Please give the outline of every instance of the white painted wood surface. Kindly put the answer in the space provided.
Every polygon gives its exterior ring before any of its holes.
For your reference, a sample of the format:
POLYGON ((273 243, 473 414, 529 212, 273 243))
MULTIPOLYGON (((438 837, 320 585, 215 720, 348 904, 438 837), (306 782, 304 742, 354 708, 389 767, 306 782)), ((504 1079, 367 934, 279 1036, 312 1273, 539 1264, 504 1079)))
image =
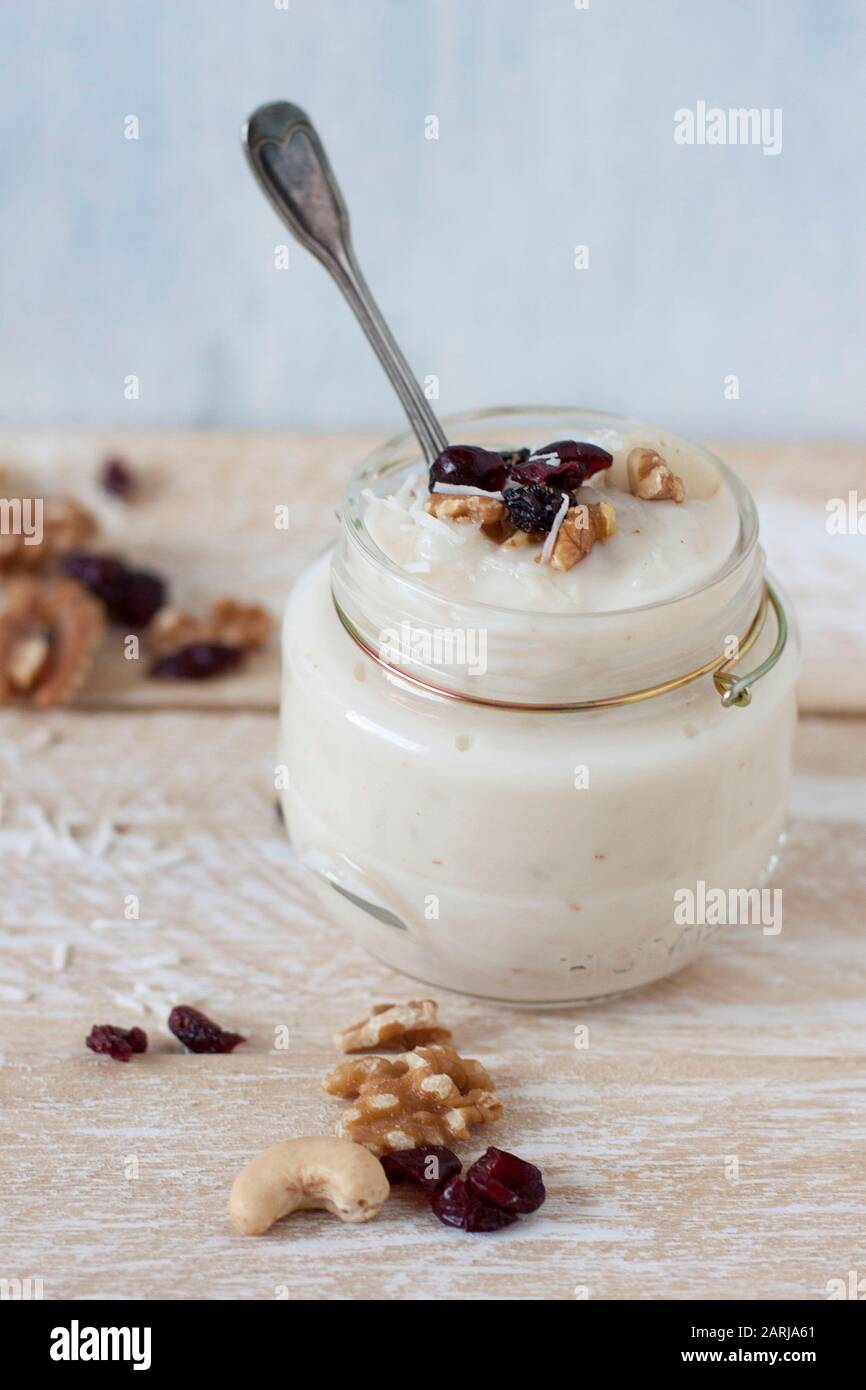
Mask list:
MULTIPOLYGON (((778 880, 784 894, 784 931, 773 939, 748 928, 726 929, 696 966, 641 993, 592 1008, 529 1012, 439 996, 460 1047, 488 1065, 506 1105, 505 1118, 463 1151, 470 1158, 494 1141, 541 1164, 550 1194, 540 1213, 495 1236, 469 1236, 442 1228, 412 1193, 398 1189, 371 1226, 345 1227, 323 1213, 300 1214, 258 1241, 234 1234, 224 1209, 233 1175, 260 1148, 285 1137, 328 1130, 339 1104, 320 1093, 319 1078, 336 1057, 330 1035, 374 1000, 409 998, 418 988, 377 964, 324 921, 273 812, 275 660, 265 657, 244 677, 185 693, 114 684, 109 661, 92 706, 49 714, 0 711, 0 1278, 42 1277, 46 1297, 488 1299, 826 1297, 827 1281, 866 1271, 866 956, 862 913, 866 881, 866 725, 860 717, 806 718, 800 726, 790 839, 778 880), (163 1028, 170 1005, 193 1002, 250 1039, 230 1057, 186 1056, 163 1028), (82 1042, 93 1022, 145 1026, 152 1049, 125 1067, 91 1055, 82 1042), (140 898, 140 921, 122 916, 130 893, 140 898), (289 1049, 274 1051, 275 1029, 288 1027, 289 1049), (588 1027, 588 1047, 574 1047, 578 1026, 588 1027)), ((197 438, 114 440, 149 468, 153 497, 129 515, 111 503, 124 548, 179 576, 181 595, 278 596, 293 570, 325 539, 326 527, 271 544, 262 517, 274 501, 328 495, 360 441, 197 438)), ((2 452, 56 474, 81 496, 104 438, 8 437, 2 452)), ((771 480, 792 456, 768 451, 750 464, 771 480)), ((856 463, 854 452, 840 451, 840 470, 856 463)))

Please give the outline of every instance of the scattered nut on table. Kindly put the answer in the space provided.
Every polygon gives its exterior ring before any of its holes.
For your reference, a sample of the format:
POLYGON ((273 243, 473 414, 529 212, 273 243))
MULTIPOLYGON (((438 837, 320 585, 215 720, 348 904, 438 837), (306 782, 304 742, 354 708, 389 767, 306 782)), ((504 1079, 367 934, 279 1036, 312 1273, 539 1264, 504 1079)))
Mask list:
POLYGON ((44 580, 34 577, 16 577, 3 585, 0 595, 0 704, 22 701, 40 709, 67 703, 85 683, 96 652, 103 639, 106 627, 103 606, 72 580, 44 580))
POLYGON ((192 643, 214 643, 250 651, 264 644, 273 628, 272 619, 265 609, 256 604, 243 604, 229 598, 222 598, 212 603, 206 617, 198 618, 183 610, 172 607, 163 607, 154 617, 147 630, 146 638, 149 651, 158 656, 174 652, 192 643))
POLYGON ((345 1222, 358 1223, 369 1221, 377 1215, 390 1190, 388 1179, 379 1160, 363 1146, 345 1140, 324 1135, 291 1140, 275 1145, 261 1153, 246 1166, 234 1181, 229 1200, 229 1212, 234 1225, 244 1235, 262 1235, 278 1220, 298 1210, 319 1209, 328 1211, 345 1222))
MULTIPOLYGON (((40 568, 81 547, 98 533, 98 525, 93 515, 73 498, 59 496, 42 500, 41 535, 38 541, 23 528, 0 534, 0 571, 29 571, 40 568)), ((7 499, 7 507, 21 508, 25 517, 34 500, 29 498, 7 499)))
POLYGON ((404 1005, 385 1003, 374 1005, 368 1017, 336 1033, 334 1039, 336 1046, 346 1054, 386 1047, 402 1053, 418 1046, 444 1041, 451 1037, 451 1031, 440 1023, 438 1017, 438 1003, 434 1000, 413 1000, 404 1005))
POLYGON ((438 1145, 469 1137, 471 1125, 498 1120, 503 1108, 488 1073, 478 1060, 461 1058, 452 1046, 438 1044, 409 1051, 393 1059, 377 1056, 354 1057, 338 1065, 322 1079, 323 1089, 330 1094, 356 1101, 336 1121, 336 1133, 342 1138, 351 1139, 378 1155, 425 1145, 438 1145))

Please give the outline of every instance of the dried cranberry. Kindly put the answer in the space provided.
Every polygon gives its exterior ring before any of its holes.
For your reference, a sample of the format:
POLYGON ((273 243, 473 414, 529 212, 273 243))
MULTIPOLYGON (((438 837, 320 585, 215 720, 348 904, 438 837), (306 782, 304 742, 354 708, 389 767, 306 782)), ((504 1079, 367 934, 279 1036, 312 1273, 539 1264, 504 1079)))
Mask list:
POLYGON ((106 603, 120 590, 128 571, 122 561, 113 556, 73 552, 63 558, 63 567, 65 572, 78 581, 106 603))
POLYGON ((105 491, 125 501, 129 501, 136 491, 137 487, 135 475, 124 460, 116 457, 107 459, 103 465, 100 476, 100 483, 105 491))
POLYGON ((564 493, 542 485, 508 487, 504 494, 506 508, 510 522, 519 530, 529 533, 546 533, 551 530, 563 502, 564 493))
POLYGON ((433 1145, 395 1152, 385 1155, 380 1161, 392 1186, 405 1181, 411 1181, 431 1193, 461 1171, 462 1163, 453 1151, 443 1146, 433 1145))
POLYGON ((521 448, 519 449, 499 451, 500 455, 508 470, 520 463, 524 462, 531 456, 531 450, 527 448, 521 448))
POLYGON ((442 1223, 470 1232, 489 1232, 509 1225, 517 1220, 517 1215, 485 1201, 471 1190, 461 1177, 453 1177, 434 1194, 431 1205, 435 1214, 442 1223))
POLYGON ((511 480, 524 484, 543 484, 566 491, 573 491, 594 474, 611 466, 613 459, 610 453, 593 444, 565 440, 554 442, 534 451, 528 459, 511 467, 509 475, 511 480))
POLYGON ((187 645, 154 661, 150 669, 151 677, 193 680, 207 679, 239 666, 245 653, 240 648, 221 644, 200 642, 187 645))
POLYGON ((121 1062, 128 1062, 134 1053, 142 1053, 146 1051, 148 1039, 145 1031, 138 1027, 127 1030, 113 1025, 94 1025, 85 1041, 87 1047, 95 1053, 108 1055, 121 1062))
POLYGON ((468 1170, 466 1179, 469 1189, 478 1197, 497 1206, 504 1211, 516 1214, 527 1214, 538 1209, 544 1201, 546 1195, 541 1172, 538 1168, 510 1153, 491 1146, 468 1170))
POLYGON ((473 487, 486 491, 501 491, 506 481, 506 466, 501 455, 477 446, 454 445, 445 449, 432 464, 429 471, 430 491, 436 482, 473 487))
POLYGON ((168 1026, 171 1032, 193 1053, 229 1053, 239 1044, 247 1041, 243 1035, 225 1031, 200 1011, 190 1006, 175 1006, 169 1015, 168 1026))
POLYGON ((130 570, 118 557, 77 552, 66 556, 62 562, 65 572, 78 581, 103 602, 111 620, 134 627, 144 627, 165 603, 167 595, 166 585, 159 577, 149 572, 130 570))
POLYGON ((109 610, 110 615, 115 621, 135 627, 145 627, 165 603, 166 589, 164 582, 156 575, 143 571, 128 571, 126 577, 122 595, 109 610))

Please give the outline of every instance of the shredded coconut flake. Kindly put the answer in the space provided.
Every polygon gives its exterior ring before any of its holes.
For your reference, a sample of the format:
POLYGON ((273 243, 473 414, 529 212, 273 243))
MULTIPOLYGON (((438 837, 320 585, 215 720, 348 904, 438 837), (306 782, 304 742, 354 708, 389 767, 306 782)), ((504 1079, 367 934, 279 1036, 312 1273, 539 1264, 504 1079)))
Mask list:
POLYGON ((560 529, 569 510, 570 498, 566 492, 561 495, 563 499, 550 531, 545 541, 541 554, 540 560, 542 564, 548 563, 551 556, 560 529))
POLYGON ((139 1000, 123 992, 112 992, 112 1000, 121 1008, 126 1009, 139 1015, 144 1015, 146 1010, 139 1000))
POLYGON ((141 959, 138 963, 138 968, 143 971, 161 968, 161 967, 176 966, 181 964, 183 959, 180 954, 174 951, 168 951, 161 953, 152 955, 141 959))
POLYGON ((64 971, 69 963, 72 949, 68 942, 62 942, 55 945, 52 952, 51 963, 52 969, 59 972, 64 971))
POLYGON ((452 496, 478 497, 499 500, 503 500, 503 493, 499 491, 491 491, 468 485, 459 485, 436 481, 433 485, 432 492, 452 496))
POLYGON ((11 1003, 18 1002, 26 1002, 32 997, 30 992, 17 986, 2 984, 0 987, 0 1000, 11 1003))

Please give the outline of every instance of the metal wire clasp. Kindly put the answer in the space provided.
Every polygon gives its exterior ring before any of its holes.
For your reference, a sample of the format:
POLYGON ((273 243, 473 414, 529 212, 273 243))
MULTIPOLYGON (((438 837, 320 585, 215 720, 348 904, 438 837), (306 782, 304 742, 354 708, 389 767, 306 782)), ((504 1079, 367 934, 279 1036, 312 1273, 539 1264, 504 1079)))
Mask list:
POLYGON ((475 696, 441 687, 419 678, 388 662, 366 642, 331 592, 338 618, 351 638, 370 659, 391 675, 415 687, 440 697, 470 704, 521 712, 574 712, 634 704, 678 689, 711 673, 723 707, 745 707, 750 703, 753 685, 773 669, 784 651, 788 636, 788 623, 780 597, 765 579, 758 610, 748 630, 738 642, 736 656, 713 658, 699 667, 658 684, 625 694, 578 702, 543 704, 519 703, 475 696), (777 624, 777 638, 772 652, 754 671, 739 677, 733 675, 733 668, 755 644, 763 631, 770 605, 775 615, 777 624))
POLYGON ((769 582, 765 581, 761 604, 753 624, 740 646, 736 656, 722 663, 714 672, 713 681, 725 707, 744 707, 751 703, 753 685, 771 671, 779 660, 786 646, 788 635, 787 617, 779 595, 769 582), (734 675, 732 669, 754 644, 763 629, 766 619, 768 604, 772 607, 776 619, 777 635, 773 649, 767 658, 750 673, 738 677, 734 675))

